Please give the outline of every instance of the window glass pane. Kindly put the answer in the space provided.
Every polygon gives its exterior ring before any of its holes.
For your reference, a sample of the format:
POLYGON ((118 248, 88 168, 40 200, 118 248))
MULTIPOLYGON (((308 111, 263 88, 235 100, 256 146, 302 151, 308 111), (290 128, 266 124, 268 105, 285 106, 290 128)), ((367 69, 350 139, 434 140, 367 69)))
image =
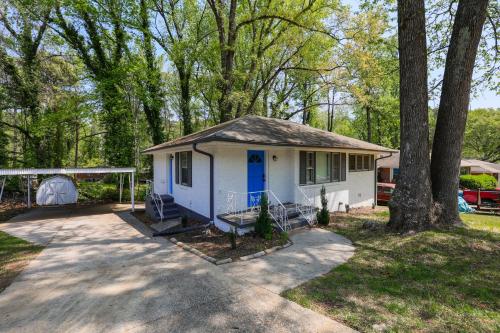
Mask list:
POLYGON ((354 171, 356 169, 355 166, 355 157, 356 159, 355 155, 349 154, 349 171, 354 171))
POLYGON ((181 152, 181 168, 187 168, 187 152, 181 152))
POLYGON ((356 170, 358 171, 363 169, 363 156, 361 155, 356 155, 356 170))
POLYGON ((370 156, 368 155, 363 155, 363 170, 369 170, 370 168, 370 156))
POLYGON ((190 152, 181 152, 180 155, 180 180, 181 184, 185 185, 189 185, 189 172, 188 167, 188 153, 190 152))
POLYGON ((330 154, 325 152, 317 152, 316 155, 316 183, 325 183, 330 181, 330 168, 331 170, 330 163, 330 154))
POLYGON ((314 152, 309 152, 307 153, 306 164, 306 180, 307 184, 314 184, 315 180, 314 174, 315 176, 314 163, 314 152))

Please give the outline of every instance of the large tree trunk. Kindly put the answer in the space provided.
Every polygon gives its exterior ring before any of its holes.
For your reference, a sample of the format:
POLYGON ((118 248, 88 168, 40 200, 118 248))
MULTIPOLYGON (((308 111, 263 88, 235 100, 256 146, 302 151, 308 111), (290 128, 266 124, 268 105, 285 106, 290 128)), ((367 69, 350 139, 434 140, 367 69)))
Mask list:
POLYGON ((372 142, 372 119, 371 108, 368 104, 365 109, 366 113, 367 129, 367 140, 368 142, 372 142))
POLYGON ((233 118, 233 103, 231 99, 231 95, 233 90, 233 75, 235 52, 235 46, 237 33, 236 28, 236 18, 237 0, 230 0, 228 14, 226 11, 227 1, 223 1, 207 0, 213 12, 217 27, 219 40, 221 73, 222 78, 219 82, 218 86, 221 95, 218 100, 219 114, 219 122, 223 123, 233 118))
POLYGON ((191 96, 190 89, 190 77, 191 73, 185 69, 184 64, 178 66, 178 73, 180 84, 181 95, 180 106, 182 119, 183 129, 183 135, 187 135, 193 133, 192 121, 192 117, 190 107, 191 96))
POLYGON ((440 102, 433 144, 431 169, 433 198, 438 208, 437 211, 436 222, 442 224, 451 224, 460 222, 458 211, 458 199, 459 175, 462 147, 469 103, 471 84, 474 65, 483 26, 485 22, 488 0, 461 0, 458 6, 447 56, 440 102))
POLYGON ((78 119, 79 118, 75 119, 75 137, 74 156, 74 168, 77 168, 78 166, 79 153, 80 135, 80 124, 78 119))
POLYGON ((125 99, 113 82, 108 82, 101 77, 96 81, 101 83, 98 87, 103 103, 102 107, 104 112, 101 115, 101 119, 106 130, 104 137, 104 154, 108 165, 118 167, 128 167, 134 165, 134 134, 132 128, 132 124, 134 123, 130 106, 126 104, 125 99))
POLYGON ((150 27, 146 0, 141 0, 140 4, 141 12, 141 25, 143 36, 143 46, 147 69, 147 74, 145 92, 144 96, 142 100, 144 110, 149 127, 153 144, 160 144, 165 140, 160 112, 163 105, 163 100, 160 86, 162 83, 160 70, 155 62, 155 57, 150 27))
POLYGON ((388 227, 397 231, 422 230, 430 225, 430 212, 432 205, 428 133, 427 55, 425 21, 425 8, 423 0, 398 0, 398 27, 400 74, 400 124, 401 132, 400 175, 392 199, 389 203, 390 213, 390 219, 388 227))

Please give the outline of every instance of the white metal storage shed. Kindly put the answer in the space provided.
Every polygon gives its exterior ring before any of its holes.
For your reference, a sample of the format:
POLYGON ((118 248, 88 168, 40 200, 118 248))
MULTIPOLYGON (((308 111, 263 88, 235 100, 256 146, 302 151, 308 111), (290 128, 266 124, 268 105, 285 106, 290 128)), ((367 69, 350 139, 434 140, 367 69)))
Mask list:
POLYGON ((59 169, 0 169, 0 202, 1 202, 7 176, 23 176, 27 177, 28 182, 27 193, 27 204, 29 209, 31 206, 31 188, 30 190, 31 183, 30 181, 32 176, 41 175, 64 175, 87 174, 120 174, 120 201, 121 201, 123 189, 123 175, 128 174, 130 178, 131 207, 133 212, 135 209, 135 176, 136 168, 61 168, 59 169))
POLYGON ((57 175, 52 177, 44 179, 41 183, 37 191, 36 196, 36 201, 37 205, 42 206, 60 205, 71 204, 76 203, 78 198, 78 192, 76 186, 71 178, 64 175, 57 175))

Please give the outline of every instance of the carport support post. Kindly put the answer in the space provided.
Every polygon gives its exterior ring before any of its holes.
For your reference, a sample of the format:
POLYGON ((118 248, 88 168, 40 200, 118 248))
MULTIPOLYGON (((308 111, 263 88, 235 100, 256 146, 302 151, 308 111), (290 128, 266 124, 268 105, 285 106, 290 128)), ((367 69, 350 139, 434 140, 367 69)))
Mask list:
POLYGON ((134 177, 135 173, 133 172, 131 172, 131 180, 130 185, 131 189, 130 194, 131 192, 131 200, 132 212, 136 211, 135 210, 135 188, 134 177))
POLYGON ((119 181, 119 201, 121 204, 122 200, 123 186, 123 174, 118 175, 120 176, 119 181))
POLYGON ((30 208, 31 208, 31 204, 30 189, 31 186, 30 181, 30 177, 28 174, 27 179, 28 179, 27 186, 27 207, 30 208))
POLYGON ((2 202, 3 193, 6 181, 6 177, 3 177, 2 185, 0 189, 0 202, 2 202))

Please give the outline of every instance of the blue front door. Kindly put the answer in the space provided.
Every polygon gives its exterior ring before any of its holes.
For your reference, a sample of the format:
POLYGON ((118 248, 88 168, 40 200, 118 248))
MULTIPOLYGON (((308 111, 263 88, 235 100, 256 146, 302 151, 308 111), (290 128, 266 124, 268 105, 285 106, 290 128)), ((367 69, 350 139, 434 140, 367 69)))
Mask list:
POLYGON ((265 152, 258 150, 249 150, 247 153, 247 171, 248 197, 248 207, 252 207, 258 205, 260 202, 261 193, 254 193, 257 192, 264 191, 265 189, 266 176, 265 171, 265 152))

